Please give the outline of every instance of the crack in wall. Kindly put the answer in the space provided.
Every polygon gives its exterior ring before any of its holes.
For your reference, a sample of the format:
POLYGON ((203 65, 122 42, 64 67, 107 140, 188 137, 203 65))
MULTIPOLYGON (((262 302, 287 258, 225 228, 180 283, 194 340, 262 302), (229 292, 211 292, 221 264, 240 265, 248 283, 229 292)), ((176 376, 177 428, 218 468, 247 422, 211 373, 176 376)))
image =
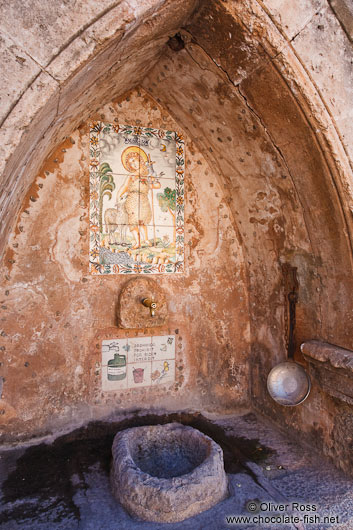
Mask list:
MULTIPOLYGON (((303 26, 297 32, 293 37, 289 38, 285 33, 277 22, 275 18, 271 13, 264 3, 260 0, 256 0, 257 3, 263 11, 271 21, 278 31, 283 38, 287 41, 281 50, 271 59, 275 59, 279 54, 281 54, 284 49, 305 29, 320 12, 324 10, 325 5, 323 5, 313 14, 305 21, 303 26)), ((250 30, 246 27, 247 31, 250 30)))
POLYGON ((307 27, 312 22, 315 17, 323 11, 323 5, 321 8, 314 13, 299 31, 292 37, 288 40, 288 43, 290 43, 294 41, 307 27))
MULTIPOLYGON (((292 45, 294 41, 313 21, 317 16, 327 8, 331 10, 331 6, 324 5, 316 11, 298 32, 290 39, 286 36, 281 27, 261 0, 255 0, 268 17, 276 29, 286 41, 283 47, 278 51, 274 57, 269 56, 269 62, 272 62, 275 66, 275 60, 283 53, 285 49, 289 47, 307 76, 318 95, 321 101, 323 106, 329 117, 336 133, 339 139, 343 150, 347 158, 347 162, 353 172, 353 162, 351 159, 344 143, 343 136, 340 132, 332 113, 329 107, 326 103, 321 91, 313 79, 308 69, 292 45)), ((238 20, 239 24, 250 34, 252 33, 251 28, 248 28, 239 18, 238 20)), ((269 55, 265 48, 263 46, 259 40, 258 42, 267 55, 269 55)), ((287 82, 282 73, 277 68, 282 78, 287 82)), ((248 74, 250 75, 258 69, 256 68, 248 74)), ((353 241, 351 241, 352 253, 353 255, 353 241)), ((257 68, 260 68, 264 65, 262 64, 257 68)), ((333 16, 338 20, 336 15, 333 16)), ((303 110, 305 116, 307 115, 303 110)), ((336 184, 333 185, 337 188, 336 184)), ((344 202, 340 200, 341 203, 344 202)))
MULTIPOLYGON (((353 172, 353 162, 351 160, 336 122, 330 109, 326 103, 322 93, 312 77, 309 71, 292 45, 295 39, 312 23, 315 18, 326 9, 330 9, 327 5, 323 5, 309 18, 301 29, 289 41, 279 25, 261 0, 256 0, 261 9, 263 10, 281 35, 287 42, 273 58, 269 56, 268 63, 273 65, 286 84, 292 94, 292 90, 288 83, 287 79, 276 64, 276 60, 282 54, 285 49, 289 47, 305 73, 317 94, 330 120, 339 140, 346 157, 347 162, 353 172)), ((336 192, 337 198, 340 205, 342 214, 346 228, 348 240, 351 252, 351 256, 353 256, 353 234, 349 224, 350 216, 346 209, 343 194, 332 173, 332 162, 328 158, 321 142, 317 140, 319 147, 326 162, 333 186, 336 192)), ((308 113, 299 101, 295 98, 308 124, 316 138, 317 138, 316 131, 311 122, 307 117, 308 113)), ((249 28, 240 20, 238 20, 239 24, 250 34, 252 33, 251 28, 249 28)), ((248 74, 249 78, 254 72, 263 67, 264 61, 248 74)), ((258 42, 267 55, 269 54, 258 40, 258 42)), ((228 74, 224 72, 231 83, 236 86, 231 80, 228 74)), ((307 100, 307 95, 303 93, 304 99, 307 100)), ((337 163, 334 163, 333 167, 337 169, 337 163)), ((298 89, 303 92, 302 86, 298 89)), ((273 145, 276 147, 276 143, 272 141, 273 145)), ((214 60, 216 65, 223 70, 214 60)), ((286 164, 281 152, 281 157, 286 164)), ((326 138, 323 139, 327 142, 326 138)), ((296 75, 295 69, 294 74, 296 75)))
MULTIPOLYGON (((234 83, 227 71, 212 58, 202 46, 195 42, 193 44, 199 47, 205 54, 225 76, 230 84, 236 88, 241 98, 249 110, 256 118, 261 125, 271 144, 278 154, 286 169, 289 175, 297 197, 302 209, 302 213, 311 248, 312 253, 315 254, 313 244, 305 217, 305 210, 295 185, 294 179, 284 156, 281 150, 272 137, 262 119, 250 105, 246 97, 242 92, 240 87, 241 81, 238 83, 234 83)), ((199 68, 205 71, 213 71, 201 66, 199 62, 195 59, 189 49, 186 47, 185 49, 191 59, 197 64, 199 68)))
MULTIPOLYGON (((88 23, 84 25, 76 32, 59 48, 57 53, 52 56, 48 63, 44 66, 18 44, 14 40, 2 27, 1 32, 9 38, 14 45, 22 51, 22 53, 32 60, 41 70, 28 84, 21 92, 19 96, 11 106, 9 110, 0 122, 0 128, 4 123, 17 105, 21 100, 27 91, 36 81, 42 72, 48 75, 59 85, 61 84, 59 79, 52 75, 47 69, 61 54, 66 49, 70 46, 70 44, 83 35, 86 30, 91 27, 111 11, 121 4, 123 0, 120 0, 109 7, 102 11, 95 17, 91 19, 88 23)), ((129 29, 132 30, 137 24, 137 22, 142 18, 140 17, 130 24, 129 29)), ((97 44, 100 44, 98 40, 91 35, 91 39, 97 44)), ((162 7, 165 3, 164 0, 158 4, 158 8, 162 7)), ((122 38, 126 37, 126 32, 125 32, 122 38)), ((149 12, 143 16, 149 16, 149 12)))
POLYGON ((351 33, 353 29, 353 5, 350 0, 328 0, 329 5, 334 15, 338 20, 343 30, 346 34, 349 40, 353 43, 353 33, 351 33))
MULTIPOLYGON (((353 161, 351 160, 343 140, 343 136, 340 132, 330 108, 326 103, 322 93, 318 86, 311 75, 308 69, 292 45, 299 35, 312 23, 315 18, 324 11, 328 6, 324 5, 318 10, 314 14, 306 23, 301 30, 296 33, 290 40, 287 39, 281 28, 260 0, 256 0, 258 3, 266 13, 276 28, 287 41, 286 45, 271 59, 273 63, 283 52, 289 45, 292 52, 300 64, 318 95, 331 121, 335 131, 341 143, 343 149, 347 158, 348 163, 353 172, 353 161)), ((332 11, 330 3, 328 8, 332 11)), ((335 18, 339 21, 336 15, 334 14, 335 18)), ((353 251, 353 243, 352 246, 352 253, 353 251)))
MULTIPOLYGON (((306 219, 305 210, 300 194, 298 192, 295 182, 285 158, 280 148, 272 138, 272 137, 261 118, 256 112, 250 105, 245 95, 242 93, 240 85, 236 88, 238 88, 239 93, 248 108, 257 118, 261 124, 265 132, 269 138, 273 147, 274 147, 287 170, 289 176, 297 198, 301 206, 302 212, 302 216, 305 225, 306 231, 309 241, 312 254, 315 256, 316 254, 307 221, 306 219)), ((322 334, 323 319, 322 308, 322 295, 323 289, 321 288, 319 296, 320 303, 316 306, 320 314, 320 325, 319 327, 322 334)), ((322 286, 322 279, 316 267, 316 273, 322 286)))
POLYGON ((240 84, 235 88, 237 88, 240 96, 249 110, 257 119, 261 125, 265 133, 268 137, 271 144, 278 154, 287 171, 289 176, 291 180, 292 185, 295 190, 297 198, 301 206, 302 212, 302 216, 304 220, 306 231, 309 239, 311 251, 315 255, 314 245, 310 236, 310 233, 307 222, 305 218, 305 209, 295 184, 295 180, 290 170, 286 160, 280 148, 274 140, 271 135, 261 118, 254 109, 255 108, 251 107, 245 95, 241 90, 240 84))
MULTIPOLYGON (((192 44, 198 47, 202 50, 209 60, 213 62, 219 71, 220 69, 226 77, 229 82, 230 83, 234 86, 235 86, 234 82, 231 79, 227 71, 218 63, 216 61, 213 57, 209 55, 207 51, 195 40, 193 40, 192 44)), ((190 57, 201 70, 208 71, 212 73, 214 73, 209 69, 201 66, 201 65, 193 56, 189 49, 186 46, 185 49, 186 51, 190 57)))
MULTIPOLYGON (((29 83, 25 89, 26 90, 33 84, 35 80, 39 77, 41 72, 43 72, 49 75, 55 82, 59 82, 51 73, 46 70, 46 67, 43 67, 29 52, 25 50, 14 40, 10 34, 6 32, 2 27, 1 29, 1 33, 5 35, 13 44, 15 46, 21 50, 21 52, 34 62, 37 67, 42 71, 35 76, 34 80, 29 83)), ((16 103, 18 102, 20 98, 16 101, 16 103)))
MULTIPOLYGON (((272 146, 278 154, 287 171, 296 194, 296 196, 301 206, 302 214, 312 254, 315 255, 313 242, 311 237, 306 218, 304 205, 296 187, 295 180, 290 170, 285 157, 280 148, 275 142, 259 114, 250 105, 245 95, 241 89, 241 83, 237 84, 233 83, 227 71, 214 60, 206 51, 203 47, 194 42, 193 44, 198 46, 209 59, 216 65, 217 69, 221 71, 229 82, 237 89, 239 95, 244 102, 247 108, 256 119, 261 126, 272 146)), ((323 291, 322 278, 318 271, 314 270, 320 282, 321 286, 320 293, 318 293, 319 302, 318 307, 319 316, 318 320, 320 333, 322 334, 323 325, 322 302, 323 291)), ((197 61, 188 48, 184 48, 194 63, 198 65, 198 67, 204 71, 213 71, 203 66, 197 61)), ((277 255, 278 262, 280 263, 280 257, 277 255)), ((282 208, 282 213, 284 216, 284 212, 282 208)), ((248 277, 248 283, 250 280, 248 277)))

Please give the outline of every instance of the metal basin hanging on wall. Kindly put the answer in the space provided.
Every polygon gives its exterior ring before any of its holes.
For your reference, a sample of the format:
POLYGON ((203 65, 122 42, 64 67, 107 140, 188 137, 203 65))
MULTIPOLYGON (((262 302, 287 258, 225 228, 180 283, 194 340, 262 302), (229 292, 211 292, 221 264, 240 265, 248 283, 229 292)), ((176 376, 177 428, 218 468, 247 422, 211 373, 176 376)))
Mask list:
POLYGON ((298 298, 297 293, 297 282, 295 276, 295 270, 293 269, 294 286, 292 291, 288 294, 290 322, 289 325, 288 351, 288 360, 277 365, 270 371, 267 380, 267 389, 272 398, 278 403, 285 406, 296 406, 303 402, 309 395, 311 388, 311 382, 309 377, 304 368, 298 363, 294 361, 294 354, 295 348, 294 339, 295 317, 295 309, 298 298))
POLYGON ((275 366, 268 375, 267 384, 268 391, 273 399, 278 403, 285 406, 293 406, 298 405, 304 401, 308 396, 310 392, 311 386, 310 378, 302 366, 294 361, 290 360, 281 363, 275 366))

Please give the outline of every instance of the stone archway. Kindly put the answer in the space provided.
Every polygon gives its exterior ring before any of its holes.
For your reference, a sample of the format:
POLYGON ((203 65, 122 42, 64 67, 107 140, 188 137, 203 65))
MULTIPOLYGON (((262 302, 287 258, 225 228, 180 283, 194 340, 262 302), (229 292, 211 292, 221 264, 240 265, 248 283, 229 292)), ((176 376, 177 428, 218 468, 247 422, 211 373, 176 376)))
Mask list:
MULTIPOLYGON (((314 421, 314 436, 323 431, 321 444, 328 447, 337 407, 317 388, 310 404, 286 415, 267 399, 263 378, 272 365, 283 358, 285 349, 283 300, 285 293, 281 265, 285 262, 297 267, 301 289, 298 311, 298 340, 318 338, 352 348, 352 217, 353 199, 349 144, 350 122, 343 110, 349 98, 348 83, 342 78, 336 103, 331 101, 336 87, 323 79, 319 34, 326 26, 330 40, 345 45, 345 36, 325 1, 307 1, 301 12, 291 19, 284 6, 268 1, 195 3, 174 1, 158 2, 152 0, 139 6, 131 2, 107 2, 102 12, 90 6, 62 32, 53 25, 53 49, 48 53, 48 43, 34 17, 32 30, 23 26, 23 36, 31 35, 26 54, 24 36, 15 44, 8 34, 11 23, 15 23, 16 9, 10 10, 5 21, 6 46, 18 85, 14 82, 1 129, 3 136, 4 188, 2 208, 2 244, 5 249, 25 194, 51 152, 86 119, 98 116, 103 106, 139 85, 185 129, 217 178, 243 250, 247 270, 252 349, 250 359, 253 403, 289 426, 306 431, 309 440, 314 421), (180 50, 173 50, 167 41, 178 32, 183 42, 180 50)), ((347 51, 334 62, 337 72, 345 72, 350 57, 347 51)), ((13 248, 7 247, 4 266, 13 260, 13 248)), ((66 22, 71 14, 64 10, 60 18, 66 22)), ((18 27, 25 23, 19 15, 18 27)))

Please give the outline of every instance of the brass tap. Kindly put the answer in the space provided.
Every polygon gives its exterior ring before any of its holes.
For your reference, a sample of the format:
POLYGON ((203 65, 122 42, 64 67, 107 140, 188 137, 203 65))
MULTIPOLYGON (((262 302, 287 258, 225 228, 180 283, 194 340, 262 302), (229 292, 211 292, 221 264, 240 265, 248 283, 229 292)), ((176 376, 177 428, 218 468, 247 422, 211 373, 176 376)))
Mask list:
POLYGON ((150 300, 150 298, 145 298, 142 300, 142 304, 146 307, 149 307, 150 309, 151 318, 152 317, 154 317, 156 313, 157 303, 155 302, 153 296, 150 300))

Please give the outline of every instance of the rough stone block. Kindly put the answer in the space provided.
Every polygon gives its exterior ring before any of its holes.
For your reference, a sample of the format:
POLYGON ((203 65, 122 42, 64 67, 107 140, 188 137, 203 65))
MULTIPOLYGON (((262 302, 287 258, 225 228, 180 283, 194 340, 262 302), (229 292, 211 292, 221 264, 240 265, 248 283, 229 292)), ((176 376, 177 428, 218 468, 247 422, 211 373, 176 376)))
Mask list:
POLYGON ((125 430, 116 435, 112 448, 113 460, 111 479, 114 495, 130 514, 144 520, 159 522, 174 522, 181 521, 208 509, 224 499, 227 495, 228 485, 226 474, 224 470, 222 449, 212 439, 193 428, 176 423, 163 425, 139 427, 125 430))
POLYGON ((276 23, 289 40, 291 39, 303 29, 317 12, 321 8, 327 3, 323 0, 298 0, 295 2, 289 2, 286 0, 265 0, 264 5, 274 19, 276 23))
POLYGON ((122 290, 119 299, 117 316, 119 327, 128 329, 151 328, 165 325, 168 315, 168 311, 165 296, 157 281, 143 278, 133 278, 122 290), (151 309, 143 305, 142 300, 146 298, 154 300, 157 304, 155 315, 151 316, 151 309))
POLYGON ((351 44, 348 38, 341 29, 340 24, 328 6, 317 14, 308 25, 293 41, 294 49, 305 65, 335 121, 341 136, 342 143, 346 148, 351 160, 353 160, 353 153, 352 144, 349 140, 353 133, 353 110, 352 105, 346 105, 351 99, 353 88, 353 75, 351 59, 351 44))
POLYGON ((17 46, 5 34, 0 34, 0 62, 2 74, 0 82, 0 105, 1 109, 0 116, 1 120, 5 119, 7 114, 16 103, 26 89, 33 80, 40 72, 40 67, 25 53, 17 46))

